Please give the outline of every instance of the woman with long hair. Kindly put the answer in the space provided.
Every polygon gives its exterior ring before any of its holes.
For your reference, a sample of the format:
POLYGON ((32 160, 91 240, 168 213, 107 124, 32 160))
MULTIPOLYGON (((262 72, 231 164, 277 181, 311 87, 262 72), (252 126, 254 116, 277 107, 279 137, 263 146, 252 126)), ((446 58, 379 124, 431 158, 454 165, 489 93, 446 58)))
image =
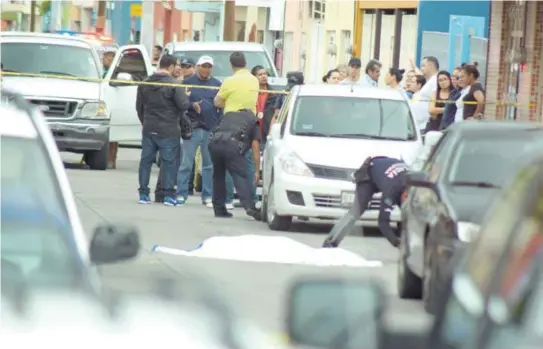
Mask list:
POLYGON ((323 83, 330 84, 339 84, 341 81, 341 75, 339 71, 340 70, 334 69, 330 70, 329 70, 326 75, 324 75, 322 79, 323 83))
POLYGON ((429 110, 430 118, 426 126, 426 131, 436 131, 440 130, 441 125, 446 105, 450 95, 453 88, 451 77, 448 71, 440 71, 437 76, 437 87, 436 91, 432 93, 430 102, 429 103, 429 110))
POLYGON ((462 69, 461 75, 466 89, 468 89, 462 100, 464 104, 463 111, 463 120, 482 119, 483 115, 485 98, 484 90, 481 84, 478 82, 480 75, 476 64, 472 64, 468 65, 465 65, 462 69))

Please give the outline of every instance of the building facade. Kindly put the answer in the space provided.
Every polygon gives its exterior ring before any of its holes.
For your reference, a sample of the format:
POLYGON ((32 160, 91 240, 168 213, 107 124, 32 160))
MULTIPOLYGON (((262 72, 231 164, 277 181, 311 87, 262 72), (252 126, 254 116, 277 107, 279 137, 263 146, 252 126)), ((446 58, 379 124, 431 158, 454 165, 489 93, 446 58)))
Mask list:
POLYGON ((524 121, 543 121, 543 68, 543 2, 519 1, 491 2, 491 10, 488 57, 492 57, 487 66, 486 91, 487 104, 485 108, 485 118, 490 119, 508 119, 524 121))

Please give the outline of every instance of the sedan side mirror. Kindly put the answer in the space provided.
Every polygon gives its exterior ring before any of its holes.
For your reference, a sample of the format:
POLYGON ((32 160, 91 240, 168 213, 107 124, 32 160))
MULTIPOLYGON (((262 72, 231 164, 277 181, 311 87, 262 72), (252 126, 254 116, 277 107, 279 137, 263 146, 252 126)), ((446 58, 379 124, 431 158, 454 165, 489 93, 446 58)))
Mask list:
POLYGON ((131 74, 123 72, 120 73, 119 72, 114 80, 119 80, 117 81, 112 81, 110 82, 110 86, 116 87, 123 86, 129 86, 133 84, 129 83, 124 83, 120 81, 125 81, 129 82, 133 81, 133 78, 131 74))
POLYGON ((329 278, 316 277, 297 280, 290 288, 287 306, 287 333, 291 344, 323 349, 336 348, 378 348, 382 339, 383 327, 384 296, 380 287, 375 281, 364 279, 357 279, 337 277, 329 278))
POLYGON ((133 258, 138 255, 140 248, 140 240, 138 232, 135 228, 112 225, 109 224, 96 227, 90 245, 90 258, 92 263, 97 264, 103 264, 116 262, 133 258))
POLYGON ((412 186, 417 187, 429 187, 432 185, 429 179, 427 172, 423 171, 411 171, 407 173, 406 183, 408 187, 412 186))

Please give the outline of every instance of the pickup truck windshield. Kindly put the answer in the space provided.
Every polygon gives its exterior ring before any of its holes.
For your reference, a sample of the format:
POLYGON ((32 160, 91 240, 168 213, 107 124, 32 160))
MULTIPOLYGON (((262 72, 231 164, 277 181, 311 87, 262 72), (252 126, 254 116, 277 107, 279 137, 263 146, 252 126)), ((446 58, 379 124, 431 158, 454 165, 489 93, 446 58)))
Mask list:
MULTIPOLYGON (((229 60, 230 56, 234 51, 178 51, 173 54, 181 59, 185 57, 192 58, 196 63, 202 55, 207 55, 213 58, 214 64, 212 75, 221 79, 231 76, 232 72, 229 60)), ((243 52, 247 61, 247 67, 250 71, 255 65, 261 65, 267 70, 270 77, 277 77, 274 72, 272 63, 269 61, 268 57, 264 51, 256 51, 254 52, 243 52)))
POLYGON ((1 58, 5 71, 19 73, 58 75, 89 78, 100 78, 99 71, 91 49, 73 46, 49 44, 27 43, 18 43, 6 42, 2 43, 1 58))
POLYGON ((21 283, 37 287, 77 287, 81 279, 81 272, 77 251, 74 244, 72 230, 55 174, 48 160, 49 158, 41 142, 36 139, 26 139, 1 136, 1 186, 2 190, 1 205, 1 246, 2 290, 21 283))
POLYGON ((363 139, 416 140, 416 132, 408 105, 405 101, 351 97, 323 96, 299 96, 295 104, 290 132, 294 135, 314 135, 343 138, 363 139))

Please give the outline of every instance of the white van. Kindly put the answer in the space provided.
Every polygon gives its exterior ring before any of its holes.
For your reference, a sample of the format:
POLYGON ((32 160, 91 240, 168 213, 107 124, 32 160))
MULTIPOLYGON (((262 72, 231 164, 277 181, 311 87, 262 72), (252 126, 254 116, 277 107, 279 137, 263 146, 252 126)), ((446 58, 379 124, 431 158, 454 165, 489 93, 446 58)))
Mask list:
MULTIPOLYGON (((336 219, 342 217, 353 203, 355 187, 352 176, 368 156, 386 156, 401 159, 410 164, 415 160, 422 147, 422 137, 414 122, 409 104, 403 93, 396 89, 363 87, 355 85, 335 85, 320 84, 295 86, 287 98, 278 117, 278 122, 271 127, 264 153, 262 207, 263 217, 271 230, 288 230, 293 217, 336 219)), ((377 193, 361 220, 377 222, 381 194, 377 193)), ((396 207, 391 216, 393 223, 401 220, 400 209, 396 207)))
POLYGON ((55 138, 59 150, 85 154, 86 162, 92 169, 105 170, 107 165, 109 142, 141 141, 141 127, 135 107, 137 85, 128 83, 128 80, 141 81, 151 73, 151 61, 143 45, 122 46, 117 50, 112 66, 103 77, 103 67, 93 43, 84 38, 54 34, 23 32, 4 32, 0 34, 1 60, 5 71, 9 73, 22 73, 18 75, 3 75, 3 86, 21 94, 43 112, 55 138))
POLYGON ((266 50, 263 45, 257 43, 237 42, 171 42, 166 45, 162 54, 168 53, 180 58, 192 58, 196 63, 201 56, 206 55, 212 57, 214 61, 213 76, 220 80, 232 75, 231 67, 229 62, 229 58, 232 53, 237 51, 244 53, 247 63, 247 67, 249 70, 258 65, 263 66, 268 72, 270 85, 275 88, 282 89, 286 86, 286 79, 280 78, 278 73, 269 53, 266 50))

